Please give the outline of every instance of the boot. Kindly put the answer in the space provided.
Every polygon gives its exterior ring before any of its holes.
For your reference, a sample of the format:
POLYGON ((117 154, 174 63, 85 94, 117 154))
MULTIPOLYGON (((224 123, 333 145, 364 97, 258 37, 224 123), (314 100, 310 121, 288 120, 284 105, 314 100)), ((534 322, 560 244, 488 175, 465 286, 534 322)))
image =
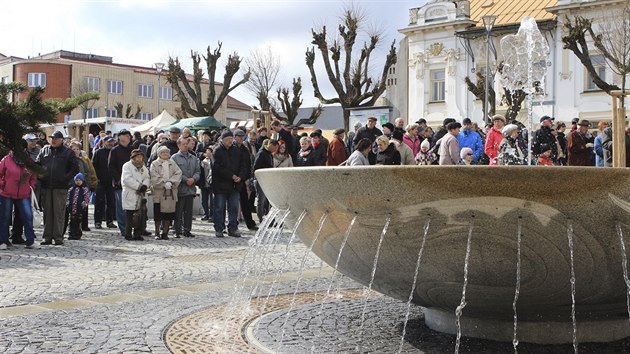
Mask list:
POLYGON ((171 222, 172 221, 162 221, 163 230, 162 231, 161 239, 166 240, 168 240, 169 239, 168 234, 171 222))
POLYGON ((160 224, 161 223, 157 222, 155 224, 155 239, 157 240, 161 239, 160 234, 160 224))

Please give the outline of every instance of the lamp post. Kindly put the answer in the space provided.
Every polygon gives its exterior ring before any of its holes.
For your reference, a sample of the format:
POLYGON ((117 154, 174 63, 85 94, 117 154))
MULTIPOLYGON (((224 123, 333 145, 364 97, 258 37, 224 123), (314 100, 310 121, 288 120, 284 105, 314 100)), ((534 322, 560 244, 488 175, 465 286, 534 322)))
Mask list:
POLYGON ((165 64, 160 62, 156 62, 154 65, 156 69, 158 76, 158 80, 157 99, 157 115, 161 114, 160 113, 160 102, 159 104, 160 96, 159 98, 160 90, 160 79, 161 73, 165 65, 165 64))
POLYGON ((482 17, 482 18, 486 31, 486 43, 487 49, 486 53, 485 80, 485 92, 484 96, 485 104, 485 118, 484 120, 488 123, 492 122, 489 116, 490 111, 489 106, 489 85, 490 71, 489 67, 490 47, 490 34, 495 21, 497 17, 493 15, 486 15, 482 17))

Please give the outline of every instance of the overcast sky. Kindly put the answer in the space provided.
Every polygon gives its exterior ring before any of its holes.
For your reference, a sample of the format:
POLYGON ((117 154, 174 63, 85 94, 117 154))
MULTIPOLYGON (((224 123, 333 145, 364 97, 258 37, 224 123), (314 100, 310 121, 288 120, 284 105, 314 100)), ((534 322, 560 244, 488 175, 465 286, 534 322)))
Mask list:
MULTIPOLYGON (((188 72, 192 64, 189 57, 190 49, 205 52, 207 45, 215 47, 219 40, 223 43, 222 67, 229 53, 236 52, 244 58, 258 48, 270 47, 281 59, 280 85, 289 86, 293 77, 302 76, 304 107, 318 103, 313 97, 309 74, 304 59, 305 49, 311 45, 311 28, 327 24, 329 33, 336 31, 341 12, 350 2, 326 0, 243 1, 193 0, 173 1, 151 0, 50 0, 44 1, 10 0, 2 2, 0 53, 24 58, 62 49, 72 51, 110 56, 117 63, 151 66, 156 62, 166 62, 169 56, 178 56, 188 72)), ((390 0, 386 1, 356 0, 352 3, 366 11, 369 26, 383 31, 384 39, 374 65, 382 63, 389 44, 402 38, 398 31, 407 25, 409 8, 420 7, 426 0, 390 0)), ((254 98, 245 88, 239 88, 231 94, 249 105, 257 104, 254 98)), ((321 74, 318 80, 325 95, 332 92, 321 74)), ((319 54, 314 65, 322 68, 319 54)), ((222 80, 223 72, 216 78, 222 80)))

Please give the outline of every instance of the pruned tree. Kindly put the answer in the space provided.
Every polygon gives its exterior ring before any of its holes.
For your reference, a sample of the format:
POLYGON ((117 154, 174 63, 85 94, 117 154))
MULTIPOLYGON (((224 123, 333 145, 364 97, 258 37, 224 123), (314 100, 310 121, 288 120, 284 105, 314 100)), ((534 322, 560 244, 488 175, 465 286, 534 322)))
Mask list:
MULTIPOLYGON (((522 107, 522 104, 527 95, 523 90, 518 90, 514 92, 506 88, 503 88, 503 93, 500 102, 508 107, 507 111, 505 115, 507 121, 510 122, 516 119, 522 107)), ((479 70, 476 74, 476 83, 472 82, 469 77, 465 77, 465 82, 469 91, 478 99, 481 100, 483 108, 483 112, 486 112, 485 101, 485 83, 486 77, 479 70)), ((488 92, 489 115, 492 116, 496 114, 496 104, 497 98, 493 85, 489 85, 488 92)), ((498 72, 502 72, 502 64, 499 64, 498 72)))
MULTIPOLYGON (((618 86, 607 82, 600 76, 596 69, 594 64, 591 59, 587 34, 594 40, 600 36, 594 33, 592 25, 592 20, 577 15, 573 20, 565 18, 564 26, 566 33, 562 36, 563 48, 572 51, 586 69, 591 76, 594 84, 602 90, 609 94, 613 90, 620 90, 618 86)), ((606 57, 611 55, 601 52, 606 57)))
POLYGON ((489 111, 485 106, 485 84, 486 76, 479 71, 476 71, 476 81, 474 84, 468 76, 465 77, 465 82, 469 91, 478 99, 482 101, 483 112, 490 112, 488 113, 491 117, 496 113, 496 94, 494 90, 493 85, 489 85, 488 93, 488 97, 489 111))
POLYGON ((344 109, 344 129, 349 130, 350 108, 373 106, 378 98, 383 94, 386 88, 386 78, 389 67, 396 63, 397 57, 393 41, 391 45, 378 78, 372 78, 370 68, 372 56, 376 47, 381 41, 381 35, 375 31, 368 33, 369 39, 363 45, 356 59, 353 53, 358 36, 365 21, 365 15, 358 9, 350 7, 344 10, 338 30, 339 39, 329 40, 326 25, 319 30, 312 29, 312 43, 316 46, 306 50, 306 63, 309 69, 315 97, 323 104, 340 104, 344 109), (322 95, 314 66, 316 54, 315 47, 319 50, 328 80, 334 89, 336 97, 326 98, 322 95))
POLYGON ((169 57, 166 77, 179 99, 183 115, 202 116, 213 116, 220 108, 227 95, 236 88, 249 80, 250 72, 245 73, 240 81, 232 86, 232 81, 235 75, 240 69, 241 62, 242 60, 237 53, 230 54, 226 63, 222 89, 217 96, 215 81, 218 60, 222 56, 221 50, 222 44, 220 41, 217 48, 213 50, 208 45, 206 54, 203 58, 206 64, 206 69, 208 77, 208 91, 205 96, 202 90, 202 83, 204 83, 204 73, 200 66, 201 64, 201 57, 198 53, 191 50, 191 58, 193 62, 193 70, 192 81, 181 67, 180 63, 178 58, 169 57))
POLYGON ((278 57, 276 57, 269 46, 265 51, 259 49, 253 52, 251 56, 245 59, 247 65, 251 74, 250 79, 245 83, 245 87, 254 94, 262 110, 265 111, 270 111, 270 93, 274 90, 280 69, 280 62, 278 57))
POLYGON ((297 79, 293 78, 292 91, 292 97, 290 97, 290 93, 288 88, 279 88, 277 91, 277 98, 280 103, 283 112, 286 116, 282 116, 273 105, 270 106, 270 110, 273 116, 278 119, 287 121, 291 125, 299 126, 303 124, 315 124, 317 120, 323 111, 323 106, 319 105, 313 108, 309 117, 301 119, 295 123, 295 119, 297 118, 299 109, 303 102, 301 98, 302 90, 301 78, 298 77, 297 79))
POLYGON ((131 104, 127 104, 125 108, 122 102, 117 102, 114 106, 118 118, 139 119, 143 107, 138 104, 136 105, 136 109, 135 113, 132 113, 133 108, 131 104), (124 110, 125 114, 123 116, 123 112, 124 110))
POLYGON ((3 147, 0 152, 2 158, 8 149, 13 150, 21 158, 26 158, 26 154, 23 149, 16 149, 22 142, 22 136, 27 133, 34 133, 41 132, 41 124, 54 124, 57 114, 65 112, 69 112, 86 102, 98 99, 98 94, 94 93, 88 93, 63 100, 55 99, 41 99, 45 89, 40 87, 29 89, 24 83, 16 82, 6 84, 0 83, 0 127, 5 133, 5 141, 1 144, 3 147), (25 99, 17 101, 12 101, 5 98, 12 96, 16 97, 25 92, 29 92, 25 99))

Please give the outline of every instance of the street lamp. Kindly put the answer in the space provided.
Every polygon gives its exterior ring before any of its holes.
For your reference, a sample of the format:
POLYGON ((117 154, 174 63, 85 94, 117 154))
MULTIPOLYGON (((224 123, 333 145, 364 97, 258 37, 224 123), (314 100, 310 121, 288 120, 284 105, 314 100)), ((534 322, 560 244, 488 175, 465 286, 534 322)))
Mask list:
POLYGON ((156 69, 158 76, 158 81, 157 100, 157 115, 161 114, 160 113, 160 102, 159 104, 160 96, 160 79, 161 73, 165 65, 165 64, 160 62, 156 62, 154 65, 156 69))
POLYGON ((486 53, 485 84, 485 93, 484 97, 485 101, 485 119, 489 123, 491 122, 491 118, 489 116, 490 111, 489 106, 489 84, 490 72, 489 68, 490 46, 490 34, 493 26, 497 17, 493 15, 486 15, 482 17, 482 18, 486 31, 486 41, 487 49, 486 53))

